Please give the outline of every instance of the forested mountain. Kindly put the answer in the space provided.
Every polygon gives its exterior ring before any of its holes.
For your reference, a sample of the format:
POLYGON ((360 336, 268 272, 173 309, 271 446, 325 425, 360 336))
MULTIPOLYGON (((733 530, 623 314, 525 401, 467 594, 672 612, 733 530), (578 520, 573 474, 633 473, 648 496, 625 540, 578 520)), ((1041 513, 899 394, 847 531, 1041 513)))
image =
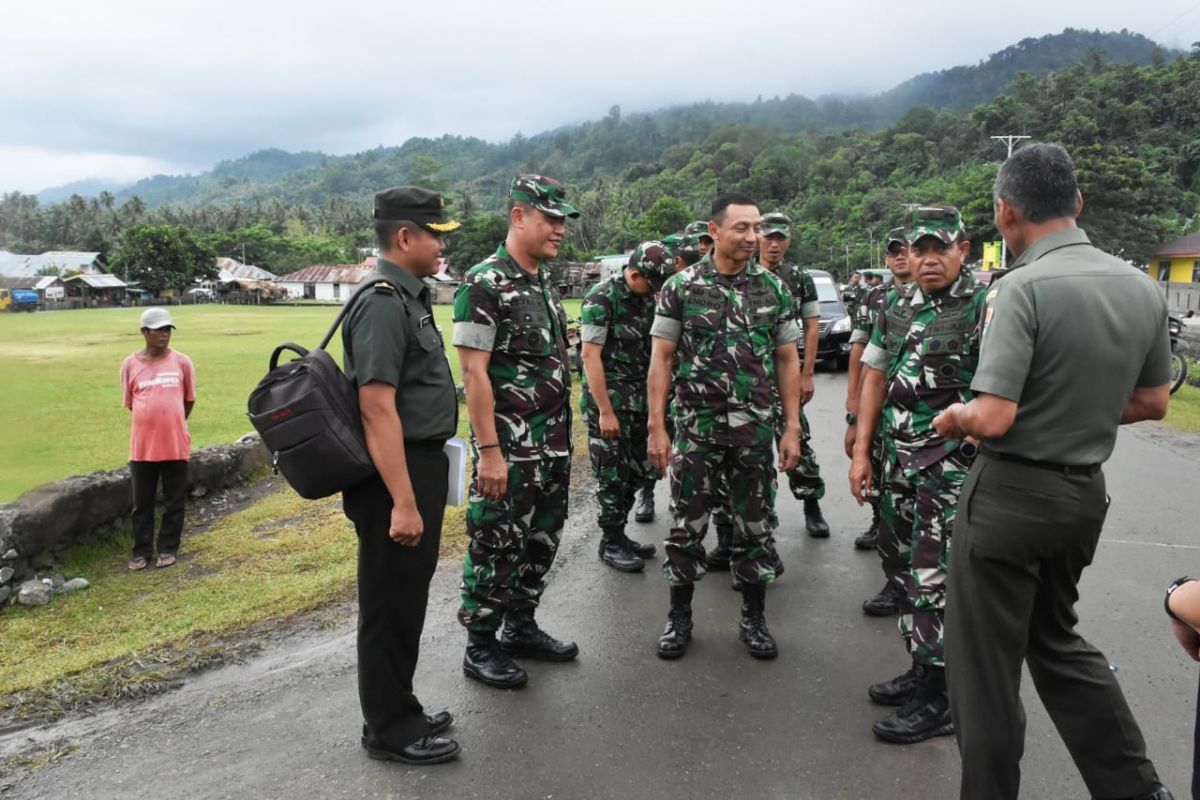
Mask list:
MULTIPOLYGON (((369 243, 370 193, 379 187, 410 182, 444 189, 465 228, 450 238, 450 263, 464 269, 494 245, 505 225, 499 214, 508 178, 519 169, 538 170, 566 179, 582 217, 569 225, 565 258, 628 248, 640 240, 675 231, 688 220, 706 216, 709 200, 720 190, 746 190, 767 210, 783 210, 797 219, 792 257, 807 265, 837 271, 878 261, 878 243, 898 223, 906 203, 951 203, 961 207, 975 244, 997 238, 991 219, 990 185, 1005 149, 991 135, 1019 133, 1064 144, 1076 159, 1086 202, 1082 223, 1097 244, 1142 264, 1163 240, 1197 228, 1200 208, 1200 47, 1187 56, 1159 57, 1146 66, 1111 62, 1093 53, 1076 65, 1040 77, 1019 72, 1005 93, 965 111, 918 105, 881 130, 807 126, 795 131, 755 108, 775 103, 781 115, 789 100, 744 105, 749 120, 728 121, 729 106, 705 105, 623 117, 617 108, 602 120, 497 145, 461 137, 421 140, 341 158, 270 152, 231 162, 197 179, 196 199, 151 209, 139 194, 126 200, 109 194, 40 207, 35 197, 14 193, 0 197, 0 248, 25 253, 53 249, 118 249, 123 231, 136 225, 181 225, 200 235, 219 255, 235 255, 277 272, 319 261, 358 260, 354 247, 369 243), (301 169, 287 169, 292 158, 309 159, 301 169)), ((1016 46, 1025 53, 1043 53, 1036 41, 1016 46)))
MULTIPOLYGON (((850 98, 827 96, 815 100, 796 95, 744 103, 700 103, 623 116, 617 106, 603 119, 526 137, 519 134, 503 145, 450 135, 435 139, 412 139, 397 147, 384 147, 348 156, 266 150, 216 165, 208 174, 180 176, 154 176, 114 191, 118 201, 137 196, 151 209, 166 204, 194 205, 280 199, 321 205, 333 198, 349 198, 412 173, 450 185, 466 184, 483 197, 493 193, 496 182, 522 164, 541 164, 545 170, 571 180, 618 172, 638 163, 656 162, 670 146, 697 141, 727 125, 752 125, 790 133, 882 128, 893 123, 915 105, 966 110, 1000 95, 1021 70, 1037 77, 1097 58, 1112 63, 1148 64, 1169 55, 1141 34, 1068 29, 1059 34, 1023 40, 976 64, 917 76, 876 97, 850 98)), ((60 201, 69 196, 50 189, 42 202, 60 201)))

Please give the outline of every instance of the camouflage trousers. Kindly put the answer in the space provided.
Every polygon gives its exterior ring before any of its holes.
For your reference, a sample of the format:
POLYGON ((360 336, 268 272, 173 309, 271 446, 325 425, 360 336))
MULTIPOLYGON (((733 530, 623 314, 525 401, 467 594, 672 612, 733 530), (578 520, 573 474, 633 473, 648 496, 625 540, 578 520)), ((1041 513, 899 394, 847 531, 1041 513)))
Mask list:
POLYGON ((722 485, 728 490, 725 498, 734 530, 732 572, 735 583, 769 583, 782 574, 783 568, 775 549, 771 519, 775 489, 775 471, 771 446, 738 447, 710 444, 683 436, 675 440, 670 469, 670 482, 674 512, 673 526, 665 543, 664 576, 674 584, 689 584, 701 579, 705 573, 705 550, 702 543, 710 514, 722 485))
MULTIPOLYGON (((811 428, 802 407, 800 415, 801 429, 801 455, 797 466, 787 472, 789 488, 797 500, 819 500, 825 496, 825 485, 820 473, 820 468, 814 451, 811 446, 811 428)), ((775 440, 777 448, 786 427, 786 422, 777 405, 775 421, 775 440)))
POLYGON ((614 439, 600 436, 599 411, 590 405, 587 410, 587 422, 589 438, 589 453, 592 471, 597 483, 598 514, 597 521, 600 528, 624 526, 636 499, 636 491, 655 473, 647 460, 647 417, 645 413, 615 411, 620 427, 620 435, 614 439))
POLYGON ((960 490, 970 465, 955 452, 921 469, 903 466, 893 450, 884 457, 879 538, 879 549, 888 578, 903 589, 899 629, 909 651, 916 662, 932 666, 944 666, 943 622, 952 529, 960 490))
POLYGON ((501 626, 505 612, 535 610, 545 589, 545 577, 554 559, 567 513, 570 457, 509 462, 507 492, 501 501, 485 499, 478 491, 477 478, 471 481, 466 522, 469 543, 464 561, 461 589, 460 623, 473 631, 495 631, 501 626))

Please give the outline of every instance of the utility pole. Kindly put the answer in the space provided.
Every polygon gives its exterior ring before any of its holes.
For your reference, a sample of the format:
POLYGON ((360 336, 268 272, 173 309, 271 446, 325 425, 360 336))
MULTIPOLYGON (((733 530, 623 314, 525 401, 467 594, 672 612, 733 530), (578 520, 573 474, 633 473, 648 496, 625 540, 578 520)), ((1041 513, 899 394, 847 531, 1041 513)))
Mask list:
MULTIPOLYGON (((1005 142, 1007 146, 1007 151, 1006 160, 1011 157, 1015 142, 1032 137, 1028 135, 992 135, 991 139, 1005 142)), ((1006 247, 1002 239, 1001 246, 1001 261, 1000 270, 1006 269, 1006 247)))

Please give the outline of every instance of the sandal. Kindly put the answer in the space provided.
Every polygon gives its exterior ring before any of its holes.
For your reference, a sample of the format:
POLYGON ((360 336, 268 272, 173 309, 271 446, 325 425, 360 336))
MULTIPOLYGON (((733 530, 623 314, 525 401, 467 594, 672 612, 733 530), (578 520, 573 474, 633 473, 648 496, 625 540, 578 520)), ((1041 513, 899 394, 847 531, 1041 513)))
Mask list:
POLYGON ((175 564, 177 560, 176 554, 160 554, 157 558, 155 566, 158 568, 164 568, 169 567, 175 564))
POLYGON ((145 569, 148 565, 148 559, 141 556, 137 556, 130 560, 127 565, 128 570, 133 571, 140 571, 145 569))

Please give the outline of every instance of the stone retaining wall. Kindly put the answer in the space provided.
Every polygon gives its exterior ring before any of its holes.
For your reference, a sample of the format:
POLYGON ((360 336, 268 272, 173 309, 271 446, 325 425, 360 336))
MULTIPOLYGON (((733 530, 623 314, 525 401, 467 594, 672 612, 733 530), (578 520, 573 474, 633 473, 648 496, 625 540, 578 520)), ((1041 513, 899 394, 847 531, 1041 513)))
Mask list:
MULTIPOLYGON (((0 596, 0 606, 21 581, 60 562, 75 544, 99 541, 127 526, 131 503, 131 483, 128 466, 119 469, 72 477, 30 490, 13 502, 0 507, 0 596)), ((239 483, 270 464, 270 455, 257 434, 250 434, 232 444, 211 446, 193 451, 187 476, 189 495, 195 498, 239 483)))

